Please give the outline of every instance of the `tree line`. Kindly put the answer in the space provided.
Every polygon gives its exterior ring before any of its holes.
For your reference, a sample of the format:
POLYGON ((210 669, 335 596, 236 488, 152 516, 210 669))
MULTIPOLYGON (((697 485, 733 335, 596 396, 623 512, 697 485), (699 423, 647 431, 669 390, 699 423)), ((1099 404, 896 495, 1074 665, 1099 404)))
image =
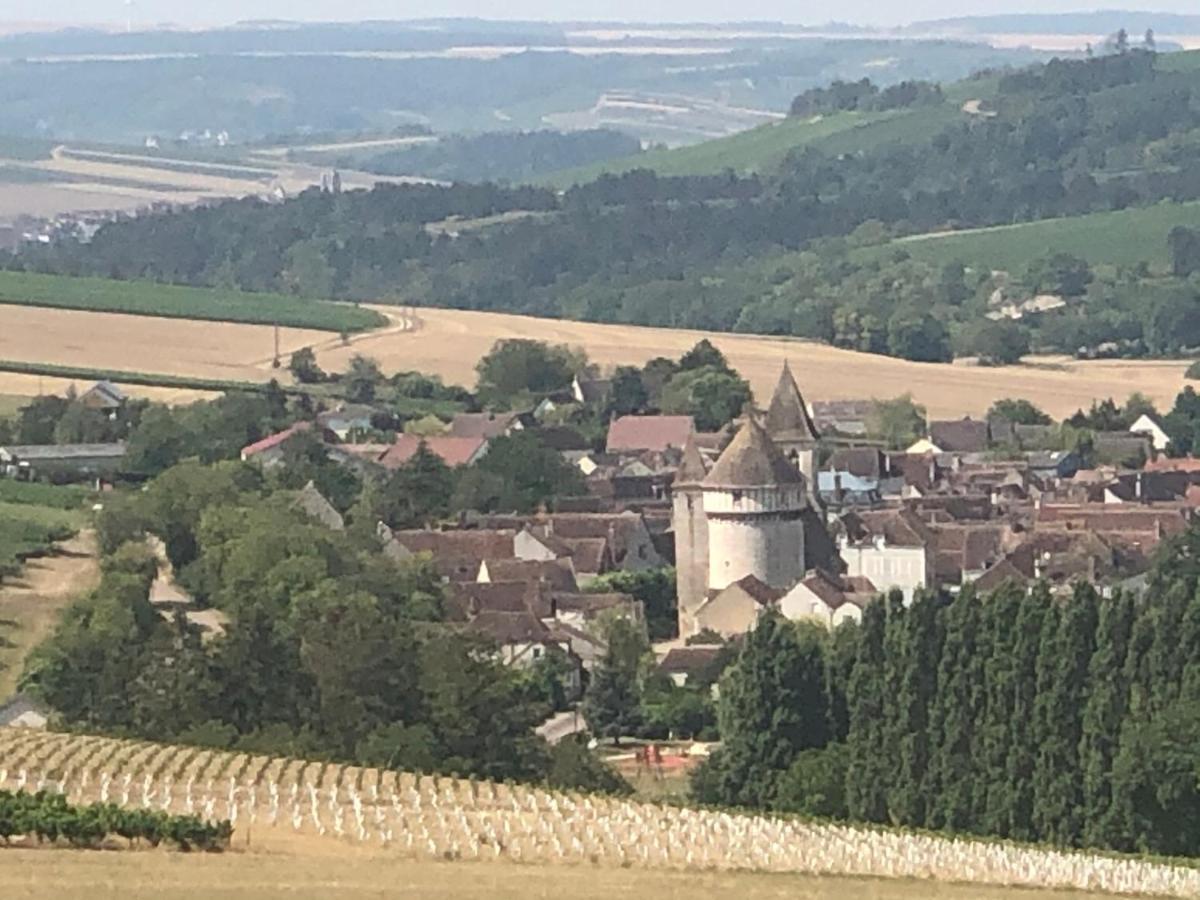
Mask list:
POLYGON ((34 793, 0 791, 0 837, 7 845, 14 836, 34 835, 39 844, 65 841, 73 847, 93 849, 110 837, 124 838, 131 847, 143 842, 152 847, 167 843, 182 851, 220 851, 228 848, 234 829, 229 821, 208 822, 191 815, 173 815, 161 811, 124 809, 114 804, 98 803, 80 806, 70 804, 62 794, 41 791, 34 793))
POLYGON ((1168 546, 1151 573, 1145 593, 1104 595, 1083 582, 1066 598, 1053 597, 1044 586, 1028 591, 1012 586, 981 595, 968 588, 952 598, 926 593, 907 608, 896 596, 868 606, 860 626, 843 626, 831 635, 769 616, 747 637, 737 661, 721 681, 720 719, 723 747, 697 774, 693 787, 700 800, 878 823, 1090 848, 1193 856, 1200 852, 1200 840, 1193 826, 1199 812, 1200 674, 1200 529, 1194 528, 1168 546))

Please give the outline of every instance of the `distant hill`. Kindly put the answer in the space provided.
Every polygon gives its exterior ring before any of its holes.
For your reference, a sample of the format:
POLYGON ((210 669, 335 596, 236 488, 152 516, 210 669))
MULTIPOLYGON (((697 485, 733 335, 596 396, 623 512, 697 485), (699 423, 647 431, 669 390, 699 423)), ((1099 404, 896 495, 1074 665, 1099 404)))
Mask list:
POLYGON ((845 348, 928 362, 981 353, 977 342, 1003 333, 1011 346, 1090 355, 1165 356, 1200 346, 1200 117, 1200 53, 1158 54, 1136 50, 998 71, 943 86, 914 81, 883 89, 862 80, 803 91, 790 106, 798 113, 775 125, 694 147, 645 153, 560 177, 557 190, 464 185, 305 195, 280 204, 235 203, 105 225, 90 243, 27 248, 13 264, 39 270, 462 308, 618 323, 775 334, 820 340, 845 348), (1026 308, 1027 299, 1053 296, 1062 301, 1026 308))
POLYGON ((1139 11, 1105 10, 1079 13, 1058 13, 1006 14, 986 16, 966 16, 914 22, 904 30, 913 33, 1041 34, 1087 34, 1108 35, 1124 27, 1130 34, 1140 34, 1149 28, 1164 34, 1200 34, 1200 15, 1139 11))

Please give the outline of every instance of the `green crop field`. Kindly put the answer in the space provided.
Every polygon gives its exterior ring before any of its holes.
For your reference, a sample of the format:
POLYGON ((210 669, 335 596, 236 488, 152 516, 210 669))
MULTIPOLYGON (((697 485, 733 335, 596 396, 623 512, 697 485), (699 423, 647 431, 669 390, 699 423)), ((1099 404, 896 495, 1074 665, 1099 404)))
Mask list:
POLYGON ((384 325, 386 320, 376 312, 347 304, 278 295, 90 278, 80 278, 20 272, 0 272, 0 304, 10 304, 161 317, 286 326, 336 332, 357 332, 384 325))
POLYGON ((1068 253, 1087 260, 1094 265, 1134 265, 1143 261, 1160 270, 1169 265, 1167 237, 1172 228, 1179 226, 1200 226, 1200 202, 1186 203, 1161 203, 1155 206, 954 233, 913 236, 856 251, 862 259, 903 250, 915 258, 937 264, 956 261, 1010 271, 1023 268, 1030 260, 1052 253, 1068 253))
POLYGON ((0 479, 0 505, 6 507, 10 505, 17 506, 42 507, 49 509, 77 513, 92 493, 84 487, 72 485, 56 485, 38 482, 24 482, 7 479, 0 479))

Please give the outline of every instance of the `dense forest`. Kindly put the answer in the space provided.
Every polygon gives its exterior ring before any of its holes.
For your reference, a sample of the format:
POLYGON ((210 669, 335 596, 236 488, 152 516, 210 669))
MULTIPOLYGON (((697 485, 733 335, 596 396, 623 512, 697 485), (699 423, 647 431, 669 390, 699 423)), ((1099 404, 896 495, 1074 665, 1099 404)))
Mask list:
MULTIPOLYGON (((8 264, 37 270, 288 291, 303 295, 369 298, 615 322, 794 334, 914 359, 937 360, 976 350, 977 334, 997 288, 989 270, 968 259, 941 266, 911 261, 903 249, 863 256, 855 251, 903 234, 1033 221, 1200 198, 1200 73, 1165 69, 1150 51, 1131 51, 995 76, 996 92, 985 114, 968 115, 930 136, 833 155, 808 146, 794 151, 776 173, 661 178, 648 170, 601 178, 558 194, 532 188, 464 187, 386 188, 340 195, 311 192, 278 206, 249 200, 105 225, 91 243, 32 247, 8 264), (430 225, 448 218, 471 219, 503 212, 511 214, 487 227, 430 225)), ((1176 260, 1175 271, 1153 271, 1145 265, 1097 274, 1078 259, 1035 259, 1004 284, 1019 297, 1050 291, 1064 297, 1066 306, 1013 326, 1036 348, 1074 351, 1103 344, 1126 356, 1200 345, 1196 286, 1184 275, 1192 266, 1176 260)), ((1173 253, 1192 245, 1171 240, 1173 253)))
POLYGON ((1200 810, 1197 674, 1200 670, 1199 530, 1194 528, 1165 549, 1142 595, 1104 595, 1081 583, 1069 598, 1054 598, 1045 590, 1001 589, 983 596, 967 589, 955 598, 923 595, 910 608, 892 599, 868 606, 861 626, 844 626, 830 636, 820 630, 769 617, 749 636, 736 663, 721 681, 720 727, 725 746, 695 778, 698 797, 715 802, 1070 846, 1194 856, 1200 849, 1194 823, 1200 810))
POLYGON ((475 135, 453 135, 359 158, 353 157, 338 160, 338 165, 386 175, 409 175, 449 181, 521 182, 554 172, 636 154, 641 150, 641 143, 630 135, 610 129, 590 129, 568 132, 544 130, 523 132, 492 132, 475 135))

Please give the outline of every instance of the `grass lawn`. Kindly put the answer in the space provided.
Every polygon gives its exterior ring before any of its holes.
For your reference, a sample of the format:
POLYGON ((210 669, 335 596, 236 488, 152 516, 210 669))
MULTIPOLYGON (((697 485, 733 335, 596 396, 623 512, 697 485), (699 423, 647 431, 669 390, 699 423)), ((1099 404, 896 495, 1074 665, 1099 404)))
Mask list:
POLYGON ((1147 207, 959 232, 914 236, 855 251, 863 259, 903 250, 915 258, 938 264, 959 261, 1012 271, 1023 269, 1030 260, 1051 253, 1067 253, 1086 259, 1092 264, 1133 265, 1144 260, 1157 269, 1165 269, 1169 263, 1167 236, 1174 226, 1200 227, 1200 202, 1168 203, 1147 207))
POLYGON ((0 394, 0 419, 8 418, 15 415, 23 406, 27 405, 30 399, 29 397, 16 395, 0 394))
POLYGON ((0 272, 0 304, 22 305, 163 317, 286 326, 336 332, 357 332, 385 325, 387 320, 376 312, 352 305, 289 296, 94 278, 80 278, 19 272, 0 272))
POLYGON ((592 867, 525 866, 503 863, 445 863, 408 860, 401 856, 337 845, 330 849, 236 852, 214 855, 146 851, 0 850, 0 895, 9 900, 56 898, 63 900, 142 900, 182 900, 286 898, 290 900, 339 900, 343 898, 401 898, 412 900, 626 900, 807 900, 1063 900, 1091 896, 1074 892, 987 888, 920 882, 755 874, 723 874, 592 867))

